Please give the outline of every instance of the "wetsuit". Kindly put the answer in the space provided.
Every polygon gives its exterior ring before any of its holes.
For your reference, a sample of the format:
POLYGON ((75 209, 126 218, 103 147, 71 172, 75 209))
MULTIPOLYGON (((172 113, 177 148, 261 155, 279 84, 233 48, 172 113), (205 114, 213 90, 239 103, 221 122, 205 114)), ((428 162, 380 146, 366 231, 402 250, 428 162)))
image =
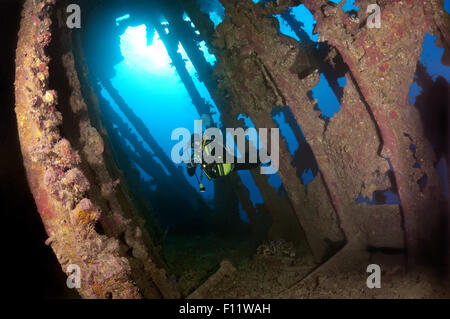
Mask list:
MULTIPOLYGON (((195 173, 197 166, 201 166, 201 168, 209 180, 214 180, 218 178, 229 175, 232 171, 245 170, 249 170, 254 169, 260 167, 261 163, 260 164, 259 159, 257 163, 249 163, 249 152, 250 151, 246 150, 244 163, 238 163, 238 158, 234 157, 234 163, 228 163, 224 161, 223 163, 210 163, 212 164, 204 163, 188 163, 188 175, 192 177, 195 173)), ((209 152, 214 157, 214 149, 210 150, 208 147, 211 142, 212 141, 204 140, 202 147, 204 151, 208 154, 209 152)), ((226 154, 233 155, 229 153, 226 147, 223 147, 223 155, 226 159, 226 154)))

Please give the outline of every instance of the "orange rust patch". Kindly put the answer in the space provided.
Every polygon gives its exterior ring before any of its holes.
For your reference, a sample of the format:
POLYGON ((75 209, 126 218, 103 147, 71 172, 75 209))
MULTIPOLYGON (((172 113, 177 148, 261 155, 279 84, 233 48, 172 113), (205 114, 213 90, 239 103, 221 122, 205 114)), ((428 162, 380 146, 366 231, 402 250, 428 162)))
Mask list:
POLYGON ((389 114, 390 118, 394 119, 398 119, 398 113, 395 111, 391 111, 389 114))
POLYGON ((93 285, 92 288, 94 292, 97 296, 101 296, 102 294, 102 290, 103 290, 101 285, 96 283, 96 284, 93 285))
POLYGON ((76 212, 75 219, 75 220, 77 224, 82 224, 84 225, 89 223, 95 220, 96 214, 96 213, 90 210, 83 210, 76 212))
POLYGON ((389 65, 386 61, 386 63, 383 63, 379 68, 380 72, 384 72, 383 73, 389 70, 389 65))

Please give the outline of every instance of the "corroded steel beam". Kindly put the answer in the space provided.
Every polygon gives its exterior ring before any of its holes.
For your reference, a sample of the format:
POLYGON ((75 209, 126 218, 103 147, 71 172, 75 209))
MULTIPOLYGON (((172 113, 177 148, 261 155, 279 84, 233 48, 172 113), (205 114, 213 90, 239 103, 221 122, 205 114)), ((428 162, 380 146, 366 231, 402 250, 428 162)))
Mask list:
POLYGON ((145 233, 137 224, 132 211, 125 212, 117 198, 117 192, 106 167, 103 156, 105 145, 97 130, 91 126, 83 98, 72 54, 51 57, 62 61, 57 62, 60 80, 66 82, 70 89, 63 98, 58 99, 57 92, 49 88, 49 67, 50 57, 46 55, 46 49, 52 41, 57 41, 56 46, 64 46, 64 41, 55 36, 51 18, 56 2, 52 0, 27 0, 24 5, 16 55, 16 79, 15 83, 16 111, 21 148, 28 180, 40 215, 49 237, 46 242, 53 250, 65 273, 70 265, 80 266, 81 287, 77 290, 83 298, 142 298, 142 293, 147 297, 177 297, 177 293, 169 288, 165 276, 150 259, 148 244, 144 241, 145 233), (59 131, 64 116, 72 116, 79 130, 72 133, 79 137, 79 149, 75 150, 67 138, 59 131), (145 286, 138 287, 134 278, 146 278, 145 286), (123 253, 123 245, 132 250, 132 258, 123 253), (99 222, 107 235, 99 234, 96 228, 99 222), (120 242, 116 237, 124 234, 124 242, 120 242), (144 268, 136 273, 136 265, 144 268), (65 101, 62 105, 58 100, 65 101))
MULTIPOLYGON (((446 228, 445 221, 447 215, 441 191, 441 182, 434 167, 436 159, 430 142, 425 138, 423 127, 418 110, 410 104, 408 96, 410 86, 413 81, 417 63, 420 59, 425 34, 436 30, 435 21, 440 23, 436 26, 441 29, 444 14, 441 1, 385 1, 381 3, 382 28, 373 29, 353 23, 341 9, 330 6, 320 8, 318 2, 307 0, 305 4, 313 13, 317 22, 316 31, 319 32, 321 41, 327 41, 339 51, 348 66, 356 84, 368 106, 368 110, 378 128, 382 144, 380 155, 385 158, 390 158, 401 203, 406 234, 407 247, 413 260, 435 248, 436 239, 443 236, 440 240, 448 240, 440 229, 446 228), (427 185, 424 190, 419 186, 418 181, 426 175, 427 185), (410 150, 411 144, 415 145, 415 153, 410 150)), ((366 9, 370 2, 366 0, 355 3, 361 8, 360 21, 364 22, 367 17, 366 9)), ((444 38, 449 30, 443 30, 444 38)))
MULTIPOLYGON (((367 234, 368 226, 375 220, 368 216, 363 221, 353 218, 366 209, 364 205, 354 203, 360 193, 371 196, 375 190, 384 190, 391 187, 387 174, 389 170, 388 162, 377 153, 382 143, 377 128, 349 73, 340 111, 326 127, 323 121, 319 119, 320 113, 315 106, 316 102, 309 99, 309 93, 319 82, 319 73, 313 73, 306 77, 299 77, 302 71, 301 67, 308 68, 307 57, 295 40, 278 34, 279 28, 277 20, 266 17, 275 11, 273 7, 262 7, 247 1, 223 1, 228 19, 218 26, 214 45, 223 51, 218 57, 219 88, 225 92, 223 95, 230 105, 230 109, 250 115, 258 127, 271 127, 275 125, 269 116, 274 106, 290 106, 314 154, 320 168, 320 173, 304 195, 300 184, 289 186, 295 182, 295 170, 292 166, 290 156, 281 152, 280 175, 302 223, 311 246, 319 245, 320 240, 330 240, 330 228, 317 231, 324 225, 337 225, 342 227, 348 240, 359 234, 364 234, 363 238, 370 244, 375 241, 380 244, 384 234, 378 234, 377 240, 367 234), (338 216, 337 222, 330 217, 335 210, 338 216), (321 216, 317 221, 314 216, 321 216), (311 221, 307 226, 306 220, 311 221)), ((378 212, 377 217, 384 216, 382 223, 393 225, 393 236, 385 236, 386 247, 403 247, 400 209, 395 205, 392 210, 387 211, 381 207, 374 207, 378 212)), ((317 258, 321 249, 314 249, 317 258)))

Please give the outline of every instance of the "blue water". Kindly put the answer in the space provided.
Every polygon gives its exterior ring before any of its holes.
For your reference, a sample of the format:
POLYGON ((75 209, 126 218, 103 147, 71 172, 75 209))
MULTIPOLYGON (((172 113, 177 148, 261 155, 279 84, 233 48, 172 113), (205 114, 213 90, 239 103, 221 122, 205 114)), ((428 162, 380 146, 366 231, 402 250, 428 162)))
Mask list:
MULTIPOLYGON (((142 119, 169 158, 174 142, 170 140, 173 129, 184 127, 194 132, 193 122, 200 117, 176 71, 171 64, 171 60, 163 44, 155 30, 147 30, 145 24, 137 27, 129 27, 121 37, 121 50, 124 60, 115 66, 116 75, 112 80, 113 85, 138 117, 142 119), (147 43, 147 38, 151 38, 150 44, 147 43)), ((313 98, 317 99, 319 108, 325 118, 333 118, 340 108, 340 103, 323 74, 321 74, 319 83, 312 91, 313 98)), ((422 61, 434 78, 439 74, 450 80, 449 67, 443 67, 440 61, 444 49, 437 48, 434 43, 436 38, 428 34, 425 39, 422 61)), ((210 104, 213 115, 213 124, 220 127, 220 114, 209 92, 197 75, 197 71, 180 42, 178 51, 186 62, 186 67, 200 95, 210 104)), ((299 150, 301 141, 287 121, 282 111, 273 116, 292 156, 299 150)), ((297 20, 303 23, 303 28, 313 42, 317 42, 319 36, 313 33, 315 22, 313 16, 302 4, 291 9, 297 20)), ((225 18, 224 9, 219 1, 198 0, 203 11, 207 12, 216 26, 225 18)), ((243 183, 248 190, 254 207, 263 203, 263 198, 249 171, 239 171, 239 175, 243 183)), ((296 34, 281 16, 276 16, 280 23, 280 32, 300 41, 296 34)), ((206 61, 213 67, 217 62, 204 41, 199 41, 199 47, 203 53, 206 61)), ((214 183, 203 177, 202 181, 207 191, 201 195, 210 202, 214 199, 214 183)), ((301 175, 301 181, 306 186, 315 178, 312 168, 306 168, 301 175)), ((279 191, 283 186, 278 174, 268 176, 269 183, 279 191)), ((398 196, 389 191, 385 191, 386 204, 399 204, 398 196)), ((103 88, 102 93, 122 119, 127 120, 106 91, 103 88)), ((415 82, 411 87, 410 96, 413 103, 422 90, 415 82)), ((179 168, 193 187, 198 187, 196 179, 188 176, 184 164, 180 164, 179 168)), ((134 164, 144 180, 151 184, 152 177, 135 163, 134 164)), ((149 152, 153 153, 150 147, 142 139, 130 123, 130 128, 149 152)), ((255 127, 250 118, 241 114, 237 119, 243 119, 246 127, 255 127)), ((343 9, 347 11, 359 9, 354 6, 354 1, 346 1, 343 9)), ((248 223, 248 218, 240 203, 240 218, 248 223)), ((374 200, 360 197, 355 202, 366 202, 374 205, 374 200)), ((445 164, 440 163, 438 167, 441 177, 446 171, 445 164)), ((128 19, 130 15, 125 15, 116 19, 116 25, 128 19)), ((346 87, 346 77, 338 78, 339 86, 346 87)), ((169 178, 169 173, 160 160, 155 158, 169 178)), ((170 26, 166 23, 166 32, 170 33, 170 26)), ((133 148, 129 141, 125 141, 129 147, 133 148)), ((426 184, 426 176, 422 182, 426 184)), ((191 21, 186 15, 185 20, 191 21)), ((444 188, 443 193, 449 193, 444 188)), ((195 29, 195 24, 190 25, 195 29)))
MULTIPOLYGON (((319 34, 313 34, 314 27, 316 23, 314 19, 313 15, 302 3, 296 7, 290 8, 292 13, 296 19, 303 24, 303 31, 305 31, 313 42, 318 42, 319 34)), ((280 23, 280 32, 297 40, 297 41, 301 41, 286 21, 282 17, 281 15, 273 15, 278 19, 280 23)))
MULTIPOLYGON (((316 87, 312 90, 312 97, 316 99, 318 108, 322 111, 321 118, 327 121, 334 116, 340 109, 340 102, 331 87, 325 76, 321 72, 320 77, 320 81, 316 87)), ((319 35, 313 33, 316 22, 311 12, 302 4, 289 9, 291 13, 302 26, 302 30, 307 34, 311 41, 317 44, 319 35)), ((286 121, 284 117, 284 113, 280 112, 273 117, 275 121, 280 129, 280 133, 287 143, 288 149, 294 160, 294 156, 298 150, 300 141, 286 121)), ((273 15, 278 19, 280 28, 279 32, 300 42, 302 41, 290 24, 281 15, 273 15)), ((300 177, 302 182, 306 187, 314 178, 314 174, 312 168, 305 168, 300 177)), ((354 5, 354 1, 347 0, 343 7, 343 11, 360 10, 354 5)), ((343 89, 346 85, 347 81, 345 76, 338 79, 338 83, 343 89)), ((299 127, 303 139, 306 144, 303 133, 299 127)), ((341 1, 335 1, 337 4, 341 1)))
MULTIPOLYGON (((442 57, 444 53, 444 49, 436 46, 436 37, 430 34, 426 34, 424 40, 420 62, 422 64, 426 67, 428 73, 435 82, 437 77, 441 76, 450 82, 450 67, 442 64, 442 57)), ((444 186, 443 193, 448 197, 448 190, 444 187, 448 187, 447 182, 447 175, 446 173, 447 169, 445 161, 440 161, 438 166, 436 167, 438 174, 443 182, 444 186)), ((418 96, 422 93, 422 89, 415 80, 410 87, 409 95, 412 106, 414 105, 418 96)), ((427 179, 424 178, 419 181, 422 187, 426 186, 427 179)), ((447 12, 450 5, 448 0, 444 2, 447 12)), ((416 168, 420 168, 420 164, 416 163, 414 167, 416 168)))
MULTIPOLYGON (((279 128, 282 136, 286 142, 292 158, 293 165, 299 169, 303 169, 300 178, 304 186, 307 186, 314 178, 313 167, 305 168, 298 168, 303 164, 294 162, 300 157, 314 157, 312 153, 310 154, 309 146, 306 150, 307 142, 302 130, 288 106, 283 108, 277 108, 273 110, 277 112, 273 117, 279 128), (289 120, 285 119, 288 115, 289 120), (300 144, 303 145, 301 149, 300 144)), ((312 165, 317 166, 315 159, 312 165)))
MULTIPOLYGON (((283 119, 284 125, 282 122, 282 128, 280 128, 280 132, 283 137, 283 132, 285 132, 285 130, 290 130, 291 134, 287 133, 289 134, 286 135, 288 139, 286 143, 291 144, 291 148, 292 148, 292 144, 294 144, 294 148, 298 148, 298 142, 291 128, 286 124, 284 120, 284 116, 283 114, 283 119)), ((282 182, 278 174, 271 174, 273 175, 269 175, 268 180, 269 184, 275 189, 279 192, 281 190, 282 182)), ((239 114, 238 119, 239 120, 243 119, 245 127, 250 128, 255 128, 255 126, 250 117, 239 114)), ((257 146, 259 150, 259 142, 257 146)), ((293 154, 291 151, 291 155, 293 154)))
POLYGON ((385 191, 384 194, 386 197, 386 204, 393 205, 399 205, 401 203, 399 198, 397 194, 395 194, 390 191, 385 191))
POLYGON ((418 96, 422 93, 422 88, 415 82, 413 82, 410 88, 409 94, 410 100, 412 105, 414 105, 417 97, 418 96))
POLYGON ((296 18, 297 20, 301 21, 304 25, 304 29, 312 41, 317 42, 319 37, 319 35, 317 34, 313 34, 313 32, 316 22, 314 19, 313 14, 302 4, 298 6, 293 8, 292 7, 292 12, 296 18))
MULTIPOLYGON (((385 204, 388 205, 398 205, 401 203, 399 198, 397 194, 395 194, 388 190, 389 191, 382 192, 386 199, 385 202, 380 204, 381 205, 385 204)), ((357 204, 364 203, 368 204, 369 205, 377 205, 376 201, 375 203, 374 195, 372 195, 372 198, 367 197, 363 197, 361 193, 359 196, 356 201, 357 204)))
POLYGON ((255 126, 253 122, 249 116, 246 116, 242 114, 239 114, 237 119, 240 120, 244 120, 245 126, 248 128, 255 128, 255 126))
MULTIPOLYGON (((189 58, 186 52, 180 42, 178 51, 186 62, 186 68, 188 72, 193 80, 196 88, 202 98, 206 100, 210 106, 212 113, 212 118, 217 127, 221 127, 220 118, 220 113, 214 101, 205 85, 199 78, 197 71, 192 63, 189 58)), ((209 54, 209 50, 206 47, 206 45, 204 45, 206 49, 204 52, 206 61, 215 61, 216 57, 213 55, 209 54)), ((198 111, 196 114, 198 115, 198 111)))
MULTIPOLYGON (((278 107, 273 109, 272 114, 274 120, 277 124, 280 130, 281 135, 287 144, 292 160, 292 165, 297 168, 297 173, 303 185, 306 186, 315 178, 315 173, 318 169, 318 165, 307 142, 302 130, 294 115, 289 107, 285 106, 286 107, 278 107), (311 167, 304 167, 308 165, 311 167)), ((272 182, 276 184, 276 180, 272 182)))
MULTIPOLYGON (((133 110, 136 115, 143 120, 152 135, 159 143, 166 155, 170 158, 172 148, 177 141, 171 141, 172 131, 177 128, 186 128, 192 132, 194 131, 194 120, 198 120, 200 117, 175 69, 171 64, 171 60, 163 43, 155 30, 147 30, 145 24, 137 27, 129 27, 121 37, 121 50, 124 60, 115 66, 116 76, 112 79, 112 83, 124 100, 133 110), (148 46, 147 37, 153 38, 148 46)), ((213 125, 220 127, 220 113, 204 83, 199 78, 197 72, 180 42, 178 51, 186 62, 186 68, 192 79, 200 95, 211 105, 213 125)), ((244 185, 248 189, 253 206, 264 203, 262 196, 249 171, 239 171, 239 175, 244 185)), ((103 89, 102 94, 110 103, 114 109, 129 126, 132 131, 149 152, 153 154, 152 150, 144 141, 109 95, 107 91, 103 89)), ((214 196, 214 183, 201 175, 198 168, 197 174, 206 188, 206 192, 201 194, 208 203, 212 203, 214 196)), ((212 55, 204 42, 198 43, 204 54, 205 60, 213 66, 217 59, 212 55)), ((177 165, 192 186, 198 189, 198 183, 195 177, 189 177, 184 164, 177 165)), ((134 162, 133 164, 140 173, 143 180, 151 183, 152 177, 134 162)), ((170 179, 170 173, 160 160, 154 156, 154 158, 170 179)), ((271 179, 278 190, 281 186, 281 181, 277 175, 271 179)), ((255 128, 250 118, 244 118, 245 125, 255 128)), ((241 206, 240 213, 242 220, 249 222, 241 206)), ((125 140, 126 145, 133 149, 129 141, 125 140)), ((166 32, 170 33, 170 26, 166 23, 167 27, 166 32)), ((236 149, 238 158, 242 155, 236 149)), ((185 20, 191 20, 186 15, 185 20)), ((154 184, 151 189, 155 190, 154 184)), ((123 21, 119 17, 118 21, 123 21)))
POLYGON ((450 82, 450 67, 442 64, 441 60, 445 49, 437 47, 435 43, 437 39, 436 37, 430 34, 426 34, 424 41, 423 48, 420 61, 423 65, 427 67, 428 72, 435 80, 438 75, 443 76, 446 80, 450 82))
POLYGON ((328 81, 324 75, 320 73, 320 80, 317 86, 312 90, 313 96, 317 101, 318 107, 322 111, 322 115, 326 117, 326 118, 330 118, 334 117, 335 113, 339 112, 340 108, 340 103, 338 99, 331 88, 328 81))
POLYGON ((289 125, 285 120, 285 116, 283 112, 281 112, 273 116, 273 117, 279 128, 282 136, 285 140, 288 146, 288 149, 292 156, 294 156, 295 152, 297 151, 299 147, 299 143, 292 129, 289 125))
MULTIPOLYGON (((353 11, 351 10, 359 11, 359 9, 358 7, 354 5, 355 1, 356 0, 346 0, 345 3, 342 8, 344 12, 353 11)), ((343 0, 329 0, 332 2, 336 4, 338 4, 343 0)))
POLYGON ((357 198, 355 202, 358 204, 365 203, 369 204, 370 205, 375 205, 375 201, 372 199, 367 198, 369 197, 363 197, 361 193, 360 193, 358 198, 357 198))
POLYGON ((116 26, 119 26, 121 22, 127 20, 131 17, 130 14, 126 14, 126 15, 120 17, 116 19, 116 26))
MULTIPOLYGON (((324 75, 321 74, 320 82, 313 90, 313 97, 318 100, 318 106, 322 113, 323 118, 330 118, 334 117, 335 113, 339 112, 340 107, 340 103, 333 91, 324 75)), ((303 24, 302 30, 307 33, 309 37, 313 42, 317 43, 319 35, 317 34, 313 34, 314 27, 316 23, 312 14, 303 4, 296 7, 290 8, 291 11, 297 21, 303 24)), ((296 40, 301 42, 299 37, 288 22, 284 19, 282 15, 273 15, 278 19, 280 27, 279 32, 296 40)), ((358 8, 353 5, 354 1, 347 1, 343 7, 344 11, 357 10, 358 8)), ((341 87, 345 87, 346 83, 346 77, 341 77, 337 80, 341 87)), ((332 1, 338 3, 341 1, 332 1)))
MULTIPOLYGON (((397 205, 401 204, 398 194, 393 193, 391 190, 387 190, 383 192, 383 194, 386 199, 385 203, 380 203, 382 204, 393 205, 397 205)), ((367 197, 363 197, 361 193, 359 195, 355 202, 358 204, 361 203, 365 203, 371 205, 376 205, 375 198, 374 200, 375 191, 373 195, 372 193, 372 198, 367 197)), ((388 162, 390 169, 390 171, 393 171, 393 167, 390 158, 386 158, 387 163, 388 162)), ((410 147, 414 148, 413 146, 410 147)))
MULTIPOLYGON (((121 37, 121 50, 124 60, 115 67, 116 75, 111 81, 122 97, 135 113, 139 117, 144 121, 152 134, 166 154, 170 158, 172 148, 174 143, 171 139, 171 132, 177 128, 187 128, 193 132, 194 128, 194 121, 200 117, 184 85, 179 78, 171 62, 166 49, 158 34, 153 30, 148 31, 145 25, 135 27, 129 27, 121 37), (147 36, 152 37, 151 45, 147 45, 147 36)), ((186 59, 186 66, 194 81, 200 93, 206 100, 213 101, 205 87, 196 76, 196 71, 190 60, 186 59)), ((210 202, 214 197, 214 183, 203 177, 202 181, 207 191, 201 195, 210 202)), ((126 118, 105 90, 101 90, 103 95, 119 115, 127 122, 126 118)), ((190 184, 197 189, 198 183, 195 177, 189 177, 183 165, 179 165, 190 184)), ((142 139, 133 126, 129 123, 130 128, 150 153, 150 148, 142 139)), ((169 175, 168 171, 157 157, 153 158, 160 164, 164 172, 169 175)), ((147 174, 141 174, 146 181, 149 177, 147 174)), ((184 51, 180 44, 180 51, 184 51)), ((141 173, 142 169, 138 168, 141 173)))
POLYGON ((243 222, 249 223, 249 219, 247 214, 245 210, 244 210, 241 202, 239 202, 239 213, 241 220, 245 221, 243 222))
POLYGON ((298 41, 301 42, 300 38, 297 35, 285 19, 280 15, 273 15, 278 19, 280 27, 280 28, 279 32, 289 37, 293 38, 298 41))
POLYGON ((345 76, 344 76, 340 78, 338 78, 338 83, 343 89, 346 86, 347 82, 347 80, 345 76))
POLYGON ((203 53, 206 60, 206 61, 212 65, 214 65, 215 64, 217 60, 215 56, 216 55, 211 54, 208 47, 206 46, 206 42, 204 41, 202 41, 199 43, 200 49, 203 53))
POLYGON ((450 0, 444 0, 444 8, 447 13, 450 13, 450 0))
POLYGON ((269 176, 268 180, 269 184, 279 192, 282 185, 282 182, 278 174, 273 174, 269 176))
POLYGON ((259 4, 257 3, 263 4, 267 2, 272 2, 276 0, 252 0, 254 3, 259 4))
MULTIPOLYGON (((128 122, 127 118, 126 117, 122 112, 119 107, 112 98, 106 90, 101 86, 101 93, 104 98, 108 101, 110 105, 113 109, 120 117, 124 122, 128 122)), ((141 143, 146 150, 153 154, 154 153, 151 149, 149 145, 145 142, 133 126, 130 124, 129 126, 132 132, 135 136, 137 136, 138 141, 141 143)))
POLYGON ((301 177, 301 178, 303 185, 308 186, 309 183, 313 181, 315 176, 314 175, 311 169, 306 169, 303 173, 301 177))
POLYGON ((256 208, 256 204, 263 204, 264 202, 263 198, 250 172, 246 170, 242 170, 238 171, 238 173, 241 178, 242 182, 249 191, 250 193, 250 199, 254 207, 256 208))
POLYGON ((200 6, 201 11, 209 15, 210 19, 214 23, 215 27, 221 23, 225 17, 225 10, 219 0, 197 0, 197 2, 200 6))

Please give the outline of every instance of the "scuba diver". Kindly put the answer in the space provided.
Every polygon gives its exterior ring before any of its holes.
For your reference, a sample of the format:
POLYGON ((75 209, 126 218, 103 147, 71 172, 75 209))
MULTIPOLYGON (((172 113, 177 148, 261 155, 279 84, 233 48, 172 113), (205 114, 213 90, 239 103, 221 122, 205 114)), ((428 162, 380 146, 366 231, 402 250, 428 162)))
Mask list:
MULTIPOLYGON (((226 158, 227 153, 234 158, 233 162, 229 163, 222 161, 219 163, 214 162, 209 164, 204 162, 198 163, 193 160, 189 163, 188 162, 187 171, 189 176, 195 176, 200 187, 200 192, 205 192, 205 189, 201 181, 203 174, 210 180, 212 180, 229 175, 231 172, 241 170, 249 170, 259 168, 262 163, 258 158, 256 163, 249 163, 249 150, 245 151, 245 163, 238 163, 238 159, 233 154, 228 147, 222 145, 223 149, 223 158, 226 158), (197 166, 201 166, 201 178, 199 179, 196 173, 197 166)), ((199 143, 201 143, 201 150, 206 154, 213 156, 215 155, 215 149, 211 147, 211 143, 213 140, 206 135, 201 142, 195 138, 195 133, 191 137, 191 150, 193 150, 200 147, 199 143)))

